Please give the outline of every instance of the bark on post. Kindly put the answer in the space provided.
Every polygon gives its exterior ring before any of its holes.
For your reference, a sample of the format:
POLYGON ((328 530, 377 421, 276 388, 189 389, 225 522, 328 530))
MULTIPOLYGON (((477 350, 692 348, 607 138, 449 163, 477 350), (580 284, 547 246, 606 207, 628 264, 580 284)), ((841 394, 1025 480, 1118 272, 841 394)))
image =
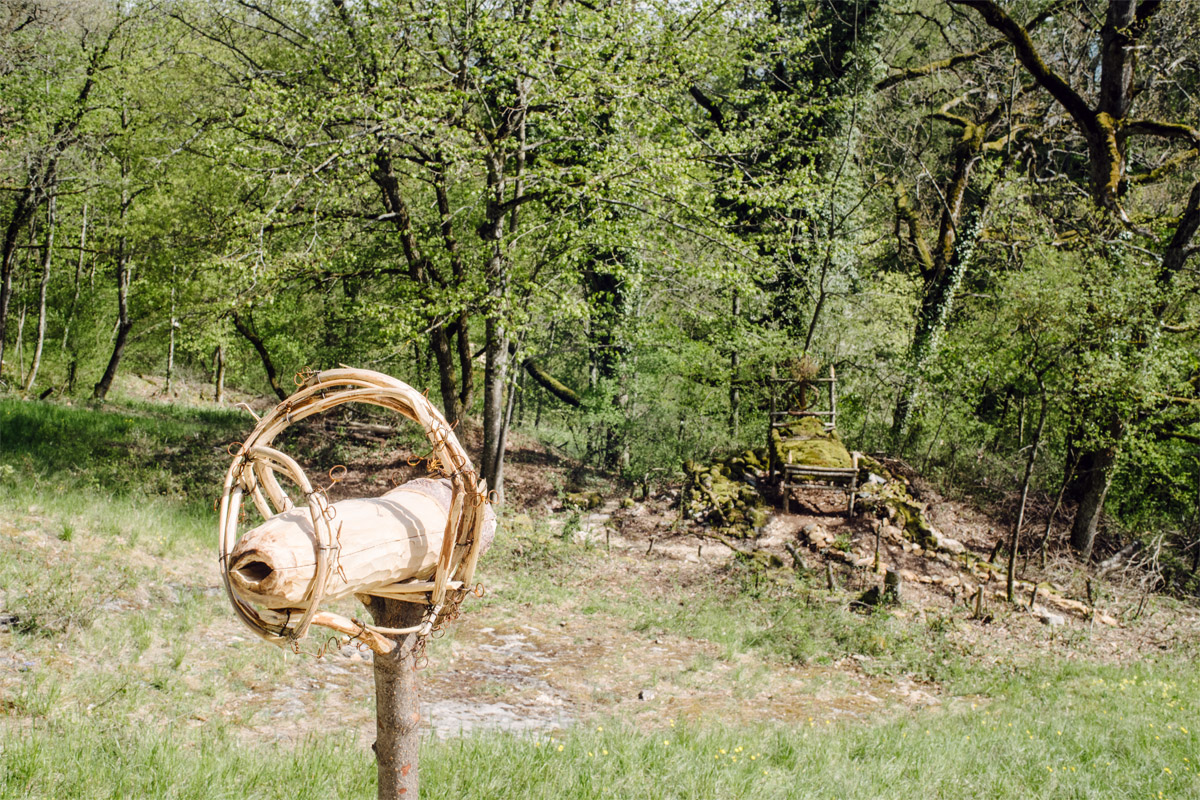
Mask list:
MULTIPOLYGON (((378 788, 377 793, 379 800, 415 800, 419 795, 419 781, 418 772, 420 715, 418 673, 418 660, 421 654, 420 637, 413 633, 396 637, 397 647, 388 655, 374 655, 374 675, 376 691, 376 740, 373 746, 377 761, 378 788)), ((377 626, 392 628, 407 628, 421 624, 425 609, 424 605, 397 600, 372 597, 368 608, 377 626)))

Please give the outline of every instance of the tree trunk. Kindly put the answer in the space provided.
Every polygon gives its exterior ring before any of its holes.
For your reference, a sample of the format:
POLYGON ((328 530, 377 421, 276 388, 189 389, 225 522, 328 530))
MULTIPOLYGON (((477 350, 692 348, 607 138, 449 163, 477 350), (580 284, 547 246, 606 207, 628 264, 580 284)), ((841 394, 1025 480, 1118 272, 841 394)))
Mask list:
POLYGON ((6 228, 2 251, 0 251, 0 378, 3 372, 7 323, 12 294, 12 288, 17 246, 22 230, 32 217, 36 206, 33 199, 33 188, 27 184, 17 199, 9 224, 6 228))
POLYGON ((46 330, 46 303, 51 271, 53 239, 55 228, 55 199, 52 195, 47 202, 47 226, 43 246, 43 257, 41 281, 39 286, 38 319, 35 349, 30 371, 23 388, 25 394, 30 391, 37 377, 43 352, 46 330))
MULTIPOLYGON (((467 270, 460 251, 453 225, 453 220, 446 181, 446 164, 439 158, 434 173, 434 186, 440 221, 440 228, 444 246, 448 254, 455 283, 461 289, 465 288, 467 270)), ((473 400, 474 383, 472 346, 470 341, 469 314, 464 311, 456 319, 456 333, 459 379, 461 387, 458 391, 452 420, 448 411, 447 418, 452 423, 468 410, 473 400)), ((448 383, 443 379, 442 386, 444 400, 448 391, 453 391, 452 380, 448 383)), ((451 370, 447 360, 446 370, 451 370)))
MULTIPOLYGON (((65 316, 61 346, 63 352, 67 351, 70 340, 70 332, 78 305, 80 295, 82 274, 87 235, 87 221, 88 207, 86 202, 83 207, 78 257, 76 267, 72 297, 65 316)), ((75 362, 77 359, 72 346, 71 362, 75 362)))
POLYGON ((118 290, 118 319, 112 353, 101 379, 93 387, 93 399, 101 402, 105 400, 114 380, 132 325, 129 313, 128 297, 132 271, 127 254, 127 243, 123 236, 120 243, 117 268, 118 290))
POLYGON ((516 414, 516 426, 523 427, 525 418, 526 396, 526 371, 520 371, 520 377, 517 383, 516 388, 517 409, 516 414))
MULTIPOLYGON (((485 327, 484 423, 481 474, 499 502, 503 502, 503 473, 505 413, 504 395, 508 362, 508 340, 503 321, 508 291, 508 277, 504 251, 505 219, 504 204, 507 192, 504 156, 492 153, 488 158, 488 187, 489 193, 486 223, 479 230, 481 238, 492 243, 492 252, 485 271, 488 285, 488 310, 485 327)), ((514 192, 519 196, 521 189, 519 170, 514 192)), ((513 225, 517 220, 517 205, 511 214, 513 225)), ((519 127, 522 132, 525 126, 521 122, 519 127)), ((523 146, 519 153, 523 160, 523 146)))
POLYGON ((495 475, 495 482, 502 487, 503 483, 504 460, 503 456, 506 451, 507 434, 511 426, 515 401, 517 393, 517 375, 523 373, 518 369, 510 375, 503 426, 500 430, 497 450, 499 457, 496 462, 495 475))
POLYGON ((170 396, 174 367, 175 345, 178 322, 176 315, 176 266, 172 263, 170 295, 170 310, 168 355, 167 359, 164 389, 164 395, 170 396))
POLYGON ((455 425, 462 417, 459 394, 455 379, 456 368, 448 334, 444 326, 437 325, 430 332, 430 343, 437 364, 439 380, 439 388, 443 401, 443 410, 448 424, 455 425))
POLYGON ((17 329, 15 345, 17 366, 17 383, 23 385, 25 375, 23 355, 24 329, 27 315, 27 303, 22 299, 17 329))
MULTIPOLYGON (((397 646, 390 654, 374 656, 374 675, 376 691, 376 740, 372 747, 376 755, 378 783, 377 796, 380 800, 417 800, 419 793, 419 732, 421 719, 419 695, 418 662, 423 649, 420 637, 414 633, 396 636, 397 646)), ((424 618, 425 605, 397 600, 372 597, 368 607, 376 625, 387 628, 407 628, 419 625, 424 618)))
POLYGON ((224 355, 223 346, 219 345, 215 348, 214 357, 215 365, 214 374, 214 401, 218 404, 223 404, 224 400, 224 389, 226 365, 224 355))
MULTIPOLYGON (((126 345, 128 334, 132 326, 129 311, 129 293, 132 269, 127 238, 123 233, 118 240, 117 271, 118 295, 118 318, 112 353, 101 379, 93 388, 93 399, 103 403, 110 390, 126 345)), ((123 189, 119 216, 122 225, 132 201, 127 192, 123 189)), ((121 174, 123 179, 128 177, 128 165, 122 161, 121 174)))
MULTIPOLYGON (((608 248, 594 253, 589 267, 584 273, 584 286, 589 304, 589 346, 594 378, 592 387, 611 392, 607 402, 620 411, 627 401, 627 393, 620 384, 625 377, 628 347, 622 340, 622 332, 628 312, 629 301, 623 272, 635 257, 618 248, 608 248)), ((625 434, 621 424, 602 423, 595 428, 596 440, 595 447, 601 466, 610 471, 619 468, 622 454, 626 450, 625 434)))
POLYGON ((248 308, 244 318, 236 311, 231 312, 231 318, 237 331, 253 346, 262 363, 272 390, 281 401, 287 399, 288 394, 280 384, 276 367, 257 329, 251 312, 248 308))
POLYGON ((1077 471, 1079 502, 1071 533, 1071 545, 1081 556, 1085 563, 1090 559, 1107 492, 1111 484, 1112 471, 1118 451, 1115 444, 1082 454, 1077 471))
POLYGON ((487 342, 484 383, 484 435, 481 471, 490 489, 496 492, 498 501, 503 501, 502 464, 503 425, 505 413, 504 393, 507 371, 508 345, 501 321, 492 316, 486 322, 486 336, 487 342))
POLYGON ((941 337, 947 326, 955 297, 972 257, 976 241, 981 228, 981 211, 973 208, 962 220, 958 239, 948 263, 925 293, 910 351, 910 373, 907 378, 893 418, 892 441, 894 450, 901 452, 909 429, 922 374, 939 349, 941 337))
POLYGON ((1037 426, 1025 468, 1018 511, 1010 539, 1006 581, 1006 596, 1009 603, 1014 602, 1015 568, 1019 543, 1020 530, 1022 526, 1032 474, 1045 425, 1048 408, 1048 399, 1042 379, 1039 375, 1038 381, 1041 392, 1041 407, 1037 426))
MULTIPOLYGON (((730 436, 736 440, 739 431, 740 392, 738 375, 740 354, 735 344, 730 353, 730 377, 729 400, 730 405, 729 420, 729 426, 730 436)), ((740 317, 740 293, 734 288, 732 295, 731 317, 736 330, 740 317)))
MULTIPOLYGON (((380 189, 383 203, 398 234, 411 279, 420 286, 446 288, 444 283, 422 252, 413 229, 411 212, 404 197, 389 153, 382 147, 374 157, 375 168, 371 175, 372 179, 380 189)), ((456 371, 446 324, 437 323, 430 327, 430 345, 438 365, 440 393, 442 397, 444 414, 449 424, 454 425, 461 419, 461 400, 455 377, 456 371)), ((457 249, 452 235, 447 245, 452 261, 458 260, 457 249)), ((449 223, 449 208, 446 200, 443 227, 443 235, 449 223)), ((444 187, 438 183, 439 206, 445 198, 444 187)), ((469 352, 469 340, 460 341, 460 350, 464 345, 469 352)), ((462 328, 464 338, 466 328, 462 328)))

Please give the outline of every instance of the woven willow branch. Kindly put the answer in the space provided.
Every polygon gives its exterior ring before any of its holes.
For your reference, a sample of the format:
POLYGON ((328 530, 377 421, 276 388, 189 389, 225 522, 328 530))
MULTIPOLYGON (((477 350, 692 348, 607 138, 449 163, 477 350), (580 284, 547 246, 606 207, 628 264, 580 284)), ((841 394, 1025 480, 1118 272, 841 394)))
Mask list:
POLYGON ((480 481, 469 458, 444 417, 425 396, 408 385, 382 373, 346 367, 298 376, 301 389, 263 416, 246 440, 238 446, 226 476, 219 512, 219 542, 222 579, 225 591, 238 617, 261 638, 282 646, 304 639, 313 623, 359 639, 378 653, 390 652, 395 643, 388 636, 415 632, 426 636, 445 619, 454 615, 471 585, 480 552, 487 499, 485 482, 480 481), (297 461, 271 446, 276 437, 291 424, 349 402, 367 403, 391 409, 422 426, 433 448, 431 460, 439 466, 441 477, 451 480, 452 500, 433 580, 406 580, 370 593, 375 596, 419 602, 428 605, 423 624, 413 629, 387 629, 319 610, 332 569, 336 568, 339 546, 329 521, 334 517, 322 490, 315 490, 297 461), (238 540, 238 526, 244 497, 248 494, 264 520, 294 507, 278 480, 277 473, 285 475, 303 492, 313 524, 315 569, 300 616, 253 607, 234 593, 229 576, 229 559, 238 540))

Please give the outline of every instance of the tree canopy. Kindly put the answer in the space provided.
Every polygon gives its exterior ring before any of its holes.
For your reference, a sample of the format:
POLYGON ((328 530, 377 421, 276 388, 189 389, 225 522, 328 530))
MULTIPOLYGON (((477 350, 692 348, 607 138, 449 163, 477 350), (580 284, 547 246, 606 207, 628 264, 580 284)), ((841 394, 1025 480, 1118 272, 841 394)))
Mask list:
POLYGON ((286 396, 294 371, 341 362, 373 367, 432 390, 450 421, 482 428, 481 471, 501 494, 507 431, 525 429, 622 478, 637 482, 763 439, 770 378, 802 357, 838 368, 843 436, 855 449, 906 458, 942 480, 1001 502, 1029 463, 1034 486, 1069 498, 1072 546, 1089 557, 1103 522, 1121 535, 1167 536, 1184 586, 1200 560, 1200 372, 1196 266, 1200 261, 1200 4, 1125 0, 746 0, 706 4, 509 0, 447 4, 417 0, 239 0, 235 2, 0 0, 0 380, 7 392, 104 400, 123 372, 147 372, 286 396))

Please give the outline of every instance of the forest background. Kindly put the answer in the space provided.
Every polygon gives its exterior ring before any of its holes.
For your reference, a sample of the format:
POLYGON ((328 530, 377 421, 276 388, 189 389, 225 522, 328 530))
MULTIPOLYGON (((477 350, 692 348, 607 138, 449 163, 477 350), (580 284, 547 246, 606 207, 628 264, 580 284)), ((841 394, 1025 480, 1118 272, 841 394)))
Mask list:
POLYGON ((481 472, 501 495, 507 432, 515 425, 628 482, 673 476, 684 459, 702 460, 764 440, 767 381, 806 359, 838 370, 842 435, 853 448, 903 457, 946 487, 995 502, 1013 502, 1027 465, 1036 490, 1065 499, 1074 550, 1091 557, 1099 530, 1164 544, 1167 584, 1194 593, 1200 554, 1200 411, 1196 255, 1200 248, 1200 2, 1066 0, 1006 2, 907 0, 668 2, 337 0, 103 1, 1 0, 0 18, 0 379, 7 394, 105 401, 119 372, 148 373, 212 385, 287 396, 295 371, 347 362, 429 387, 450 420, 481 427, 481 472))

